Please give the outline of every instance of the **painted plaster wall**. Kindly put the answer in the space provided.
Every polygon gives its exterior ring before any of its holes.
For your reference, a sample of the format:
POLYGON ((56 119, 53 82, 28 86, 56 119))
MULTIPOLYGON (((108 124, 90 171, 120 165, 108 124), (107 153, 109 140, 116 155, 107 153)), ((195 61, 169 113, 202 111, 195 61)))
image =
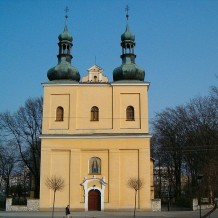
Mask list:
POLYGON ((54 85, 52 86, 44 85, 44 99, 43 122, 43 134, 74 134, 97 133, 148 133, 148 112, 147 93, 148 85, 145 84, 136 86, 130 85, 121 86, 108 84, 92 85, 87 84, 83 85, 76 84, 71 86, 65 85, 54 85), (134 107, 135 115, 135 121, 133 122, 126 121, 126 108, 130 105, 134 107), (90 122, 90 111, 93 106, 97 106, 99 109, 99 122, 94 121, 90 122), (56 122, 56 108, 61 105, 64 109, 64 122, 56 122))
MULTIPOLYGON (((132 208, 134 204, 134 190, 127 188, 127 182, 130 177, 135 177, 139 176, 145 183, 144 188, 141 190, 139 195, 140 203, 139 207, 149 209, 151 196, 150 195, 151 186, 150 179, 150 159, 149 138, 145 139, 128 139, 128 145, 124 138, 122 139, 85 139, 51 140, 43 140, 42 149, 41 187, 40 202, 40 208, 52 207, 53 194, 45 185, 45 179, 50 176, 53 175, 61 176, 65 181, 66 186, 62 192, 57 192, 56 201, 56 206, 61 208, 70 203, 72 209, 84 209, 84 191, 82 186, 80 185, 85 177, 90 178, 94 176, 89 174, 89 159, 94 156, 101 158, 101 174, 95 177, 100 178, 105 177, 106 184, 104 196, 105 209, 132 208), (132 148, 133 144, 135 148, 132 148)), ((94 182, 89 184, 90 186, 94 186, 101 188, 99 183, 94 182)))
MULTIPOLYGON (((85 178, 91 179, 94 178, 100 179, 104 177, 106 183, 104 191, 104 209, 129 209, 134 207, 134 190, 127 187, 127 182, 130 177, 140 177, 144 182, 144 187, 139 191, 137 207, 141 209, 151 209, 151 203, 152 193, 151 188, 152 184, 152 170, 150 156, 150 136, 148 133, 148 105, 147 98, 148 84, 100 84, 96 85, 82 84, 60 84, 44 85, 43 127, 41 158, 41 176, 40 199, 40 210, 46 210, 52 207, 53 193, 45 185, 46 178, 54 175, 61 176, 65 182, 65 187, 63 191, 56 193, 56 208, 64 208, 68 203, 73 210, 85 210, 85 204, 84 187, 81 185, 85 178), (89 174, 89 159, 92 157, 99 157, 101 161, 101 173, 96 175, 89 174), (134 107, 135 121, 126 121, 126 108, 130 105, 134 107), (90 111, 93 106, 99 107, 99 121, 90 121, 90 111), (56 109, 59 105, 64 108, 64 120, 60 122, 56 120, 56 109), (97 135, 100 133, 104 133, 104 135, 97 135), (142 134, 140 137, 138 133, 142 134)), ((87 184, 88 188, 95 187, 102 190, 104 186, 97 180, 91 180, 87 184)))

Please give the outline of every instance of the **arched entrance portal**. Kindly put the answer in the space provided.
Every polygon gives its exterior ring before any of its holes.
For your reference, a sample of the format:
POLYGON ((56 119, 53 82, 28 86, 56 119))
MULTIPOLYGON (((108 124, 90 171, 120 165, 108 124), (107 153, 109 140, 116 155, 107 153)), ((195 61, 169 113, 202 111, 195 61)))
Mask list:
POLYGON ((93 178, 87 178, 86 176, 81 184, 83 186, 84 190, 84 207, 85 211, 92 210, 97 210, 104 211, 104 193, 106 184, 105 179, 103 176, 102 179, 98 178, 97 179, 94 175, 93 178), (97 201, 98 198, 99 204, 98 202, 97 205, 99 206, 89 205, 91 204, 95 204, 92 202, 97 201), (93 182, 97 184, 98 185, 93 185, 93 182), (99 198, 93 196, 95 195, 99 196, 97 197, 99 198), (92 187, 90 184, 88 183, 92 183, 92 187), (97 198, 96 200, 93 199, 97 198))
POLYGON ((99 190, 95 190, 93 189, 89 191, 88 194, 88 210, 91 211, 101 211, 101 194, 99 190))

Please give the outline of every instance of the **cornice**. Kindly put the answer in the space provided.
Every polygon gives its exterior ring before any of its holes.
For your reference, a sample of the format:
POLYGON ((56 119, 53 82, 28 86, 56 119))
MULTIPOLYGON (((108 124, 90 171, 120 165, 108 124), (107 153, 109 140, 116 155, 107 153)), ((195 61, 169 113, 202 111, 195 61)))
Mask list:
POLYGON ((108 138, 106 139, 130 138, 150 138, 153 136, 147 133, 137 134, 139 133, 126 133, 124 134, 41 134, 39 137, 39 138, 44 139, 104 139, 108 138))

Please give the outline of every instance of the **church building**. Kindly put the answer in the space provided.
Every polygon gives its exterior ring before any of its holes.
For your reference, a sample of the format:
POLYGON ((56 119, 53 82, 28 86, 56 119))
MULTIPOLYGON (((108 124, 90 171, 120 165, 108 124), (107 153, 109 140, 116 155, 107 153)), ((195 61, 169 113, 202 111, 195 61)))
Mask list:
POLYGON ((82 211, 97 210, 101 211, 114 210, 133 210, 135 201, 135 191, 127 185, 130 178, 140 179, 144 184, 137 194, 137 210, 151 210, 151 201, 153 197, 153 162, 150 157, 150 137, 148 123, 148 95, 149 83, 145 81, 145 71, 135 63, 136 56, 134 51, 135 45, 135 35, 130 31, 127 13, 127 22, 125 31, 121 36, 121 65, 113 70, 113 81, 110 82, 100 66, 95 65, 89 68, 86 76, 81 78, 78 70, 72 64, 72 55, 73 39, 68 29, 66 21, 64 31, 58 37, 59 52, 57 56, 58 64, 49 70, 47 74, 49 81, 44 83, 43 122, 41 140, 41 173, 40 196, 40 210, 51 210, 53 202, 53 191, 46 186, 46 179, 54 176, 62 178, 64 182, 63 191, 56 191, 55 208, 63 209, 69 204, 72 211, 82 211))

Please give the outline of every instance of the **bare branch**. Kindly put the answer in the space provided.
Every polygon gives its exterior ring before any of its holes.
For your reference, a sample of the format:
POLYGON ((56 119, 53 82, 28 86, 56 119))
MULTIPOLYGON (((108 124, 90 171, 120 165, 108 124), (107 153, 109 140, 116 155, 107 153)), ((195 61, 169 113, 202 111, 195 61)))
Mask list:
POLYGON ((57 177, 56 175, 52 175, 51 178, 47 178, 45 183, 47 187, 55 192, 58 191, 62 191, 64 187, 65 186, 64 181, 61 177, 57 177))
POLYGON ((131 178, 133 177, 129 178, 129 179, 127 183, 128 187, 134 189, 136 191, 140 190, 143 186, 144 184, 143 180, 139 178, 131 178))
POLYGON ((49 189, 53 190, 54 194, 53 201, 52 218, 54 217, 54 211, 55 199, 56 191, 60 191, 63 190, 64 186, 65 186, 64 181, 65 180, 61 177, 55 176, 57 175, 52 175, 51 178, 47 178, 45 182, 45 184, 49 189))

